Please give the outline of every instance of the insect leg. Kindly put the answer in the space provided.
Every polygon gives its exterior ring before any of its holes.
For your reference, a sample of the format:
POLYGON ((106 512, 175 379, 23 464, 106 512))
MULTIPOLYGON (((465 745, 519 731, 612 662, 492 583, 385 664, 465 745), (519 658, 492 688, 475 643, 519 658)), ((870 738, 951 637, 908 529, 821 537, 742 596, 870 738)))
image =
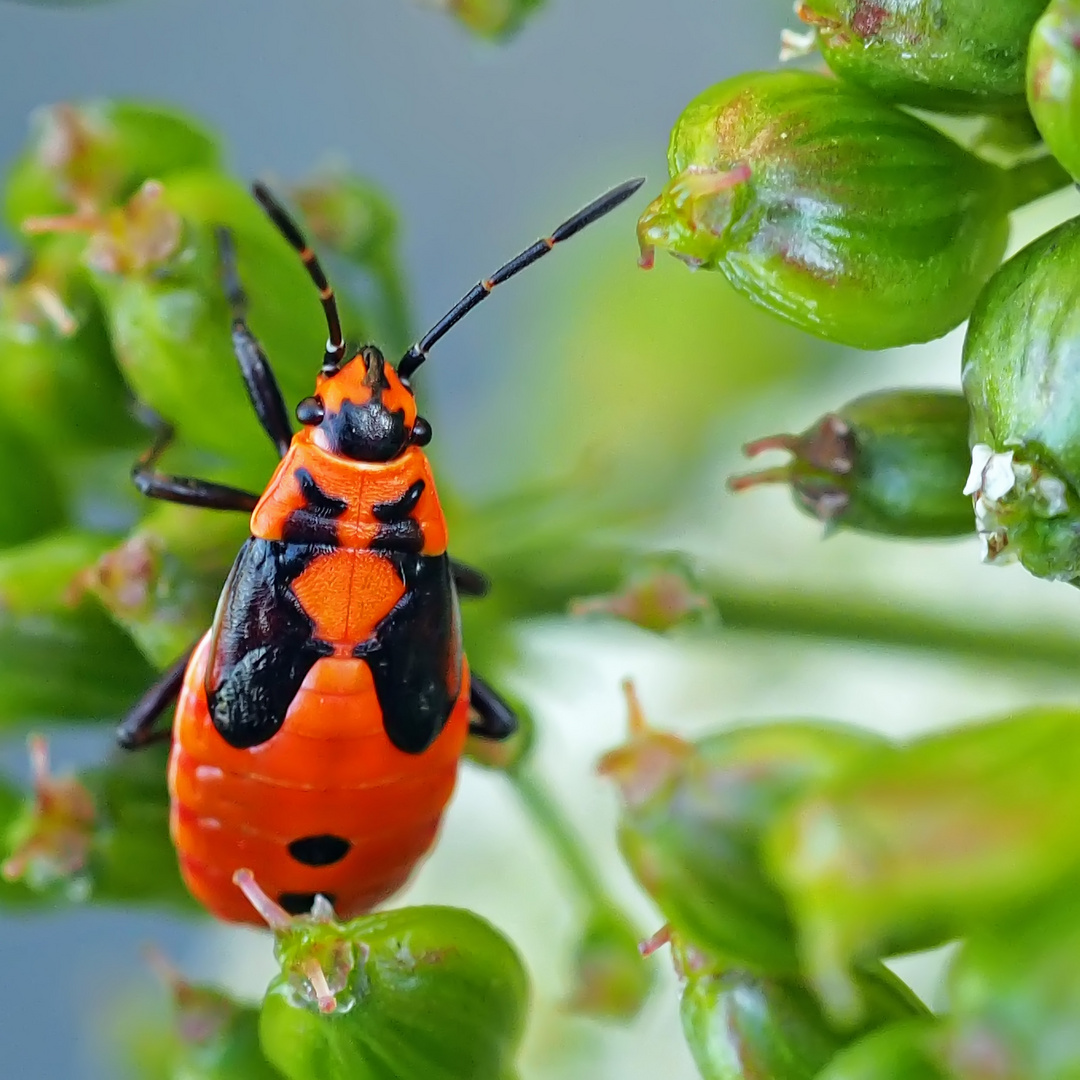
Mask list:
POLYGON ((259 496, 241 489, 195 478, 163 474, 156 471, 154 466, 174 438, 172 427, 155 418, 158 434, 151 448, 141 456, 132 470, 132 480, 141 493, 148 497, 205 508, 251 512, 259 502, 259 496))
POLYGON ((193 643, 183 656, 155 682, 129 712, 117 729, 117 741, 122 748, 128 750, 138 749, 169 737, 169 731, 154 731, 153 726, 161 714, 177 697, 187 665, 197 643, 193 643))
POLYGON ((510 705, 506 702, 481 678, 473 674, 471 678, 470 703, 475 716, 470 725, 470 734, 482 738, 494 741, 502 741, 514 734, 518 728, 518 719, 510 705))
POLYGON ((220 265, 225 293, 231 307, 233 347, 249 397, 261 424, 282 457, 287 453, 292 438, 292 428, 282 394, 265 353, 246 322, 247 298, 237 271, 235 249, 231 233, 227 228, 219 227, 216 232, 220 265))
POLYGON ((490 588, 490 582, 486 575, 473 567, 451 558, 450 563, 451 573, 454 583, 460 595, 471 598, 480 598, 486 596, 490 588))

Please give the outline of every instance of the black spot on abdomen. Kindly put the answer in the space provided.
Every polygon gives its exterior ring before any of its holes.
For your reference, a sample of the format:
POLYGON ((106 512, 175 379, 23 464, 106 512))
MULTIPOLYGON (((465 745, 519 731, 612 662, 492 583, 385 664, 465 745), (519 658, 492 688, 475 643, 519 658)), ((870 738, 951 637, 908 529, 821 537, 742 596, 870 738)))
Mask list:
POLYGON ((279 895, 278 900, 279 905, 287 912, 292 915, 305 915, 310 913, 315 901, 316 895, 322 895, 333 907, 336 902, 335 894, 325 893, 317 894, 312 892, 302 893, 287 892, 279 895))
POLYGON ((296 839, 288 844, 289 854, 297 861, 305 865, 317 867, 332 865, 345 857, 351 848, 351 841, 333 834, 323 834, 296 839))

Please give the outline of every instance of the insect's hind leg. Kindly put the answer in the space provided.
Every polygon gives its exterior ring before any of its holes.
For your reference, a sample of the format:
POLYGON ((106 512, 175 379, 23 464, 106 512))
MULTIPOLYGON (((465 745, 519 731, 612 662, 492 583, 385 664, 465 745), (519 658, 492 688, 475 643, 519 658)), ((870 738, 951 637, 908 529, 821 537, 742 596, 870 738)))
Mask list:
POLYGON ((450 563, 451 573, 455 587, 460 595, 471 598, 481 598, 486 596, 490 589, 490 581, 484 573, 469 565, 451 558, 450 563))
POLYGON ((470 697, 470 704, 475 717, 470 724, 470 735, 493 741, 501 741, 510 737, 518 730, 519 722, 516 714, 510 705, 480 677, 473 674, 471 678, 470 697))
POLYGON ((144 415, 158 431, 152 447, 139 458, 132 471, 132 480, 141 493, 148 497, 205 508, 238 511, 250 513, 260 500, 258 495, 233 487, 195 478, 164 474, 156 471, 155 464, 172 442, 174 435, 173 428, 143 409, 144 415))
POLYGON ((224 226, 216 230, 219 260, 224 290, 231 308, 233 349, 250 399, 261 424, 282 458, 287 453, 292 439, 292 428, 281 391, 267 357, 246 321, 248 301, 237 270, 235 248, 231 232, 224 226))
POLYGON ((197 645, 193 645, 153 684, 129 712, 117 729, 117 742, 124 750, 135 750, 169 738, 169 731, 154 731, 154 725, 160 716, 178 696, 186 668, 197 645))

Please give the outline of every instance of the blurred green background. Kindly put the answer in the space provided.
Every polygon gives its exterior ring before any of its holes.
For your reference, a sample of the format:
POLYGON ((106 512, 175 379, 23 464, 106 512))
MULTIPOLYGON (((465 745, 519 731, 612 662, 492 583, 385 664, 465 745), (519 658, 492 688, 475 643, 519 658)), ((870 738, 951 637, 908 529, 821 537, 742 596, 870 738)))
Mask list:
MULTIPOLYGON (((680 552, 714 587, 720 622, 662 637, 602 620, 552 618, 519 626, 520 660, 503 682, 534 709, 539 725, 538 763, 620 900, 652 931, 660 921, 632 883, 614 848, 615 796, 593 765, 626 731, 618 680, 632 675, 653 722, 692 735, 735 719, 823 715, 903 735, 1022 704, 1068 701, 1078 689, 1063 660, 1080 641, 1072 591, 979 564, 978 541, 907 544, 841 534, 821 543, 820 526, 797 513, 781 488, 732 497, 723 488, 745 440, 779 430, 798 430, 857 394, 891 385, 957 387, 961 330, 927 346, 871 355, 830 348, 774 323, 732 295, 718 275, 691 275, 668 259, 647 275, 637 269, 633 224, 641 198, 511 285, 440 344, 421 380, 445 484, 504 513, 460 526, 463 546, 490 552, 496 579, 513 571, 516 548, 542 542, 548 562, 582 558, 572 537, 602 532, 605 506, 635 525, 619 539, 629 550, 680 552)), ((731 0, 554 0, 507 46, 480 44, 445 17, 406 0, 134 1, 65 11, 0 2, 0 166, 7 167, 24 141, 28 114, 45 102, 122 95, 174 104, 220 131, 236 177, 291 181, 334 158, 379 181, 398 207, 416 324, 427 325, 476 279, 603 189, 631 174, 662 180, 667 131, 684 103, 707 85, 740 70, 774 65, 780 28, 792 21, 786 0, 747 9, 731 0)), ((695 1077, 679 1028, 673 978, 665 954, 654 958, 665 984, 628 1028, 573 1018, 562 1004, 578 920, 565 880, 500 776, 466 766, 438 848, 399 902, 458 904, 488 916, 523 949, 538 991, 522 1072, 529 1079, 695 1077)), ((0 916, 0 950, 10 976, 0 986, 0 1040, 7 1076, 85 1080, 117 1076, 116 1042, 166 998, 138 952, 143 941, 156 940, 185 972, 258 996, 272 971, 265 935, 129 911, 81 908, 54 915, 0 916)), ((109 729, 72 731, 51 740, 58 769, 97 762, 110 743, 109 729)), ((1077 209, 1072 191, 1022 211, 1016 221, 1011 250, 1077 209)), ((932 958, 904 961, 904 974, 933 1001, 936 969, 932 958)), ((0 764, 11 776, 26 777, 25 741, 15 733, 3 743, 0 764)))

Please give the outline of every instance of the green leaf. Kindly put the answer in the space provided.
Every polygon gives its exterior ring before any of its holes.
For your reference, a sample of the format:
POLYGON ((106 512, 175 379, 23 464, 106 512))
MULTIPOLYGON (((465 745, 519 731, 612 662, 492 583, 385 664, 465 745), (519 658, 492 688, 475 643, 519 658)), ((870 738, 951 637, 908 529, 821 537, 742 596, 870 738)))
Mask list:
POLYGON ((1076 78, 1080 70, 1080 4, 1075 0, 1052 0, 1036 24, 1031 36, 1027 67, 1027 98, 1032 116, 1049 149, 1074 177, 1080 175, 1080 81, 1076 78))
POLYGON ((45 721, 117 719, 152 682, 156 674, 127 635, 116 626, 96 601, 86 596, 77 576, 107 546, 107 537, 61 534, 0 554, 0 727, 20 727, 45 721))

